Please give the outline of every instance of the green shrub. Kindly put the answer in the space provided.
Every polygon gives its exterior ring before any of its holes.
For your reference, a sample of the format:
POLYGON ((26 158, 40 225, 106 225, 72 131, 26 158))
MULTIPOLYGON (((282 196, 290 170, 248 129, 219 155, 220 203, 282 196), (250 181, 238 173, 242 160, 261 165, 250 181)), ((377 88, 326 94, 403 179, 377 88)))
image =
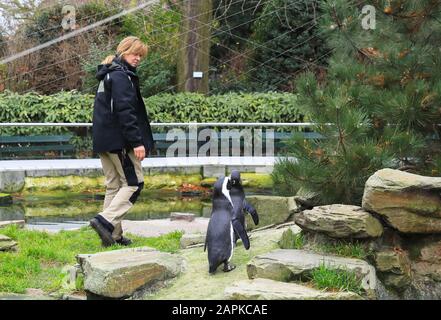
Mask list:
MULTIPOLYGON (((180 94, 165 94, 157 95, 144 99, 152 122, 230 122, 294 122, 303 121, 304 117, 297 103, 297 95, 285 93, 234 93, 222 95, 205 96, 201 94, 191 93, 182 93, 180 94)), ((92 123, 94 95, 80 93, 76 91, 62 92, 47 96, 34 93, 21 94, 7 91, 0 93, 0 121, 4 123, 92 123)), ((91 128, 61 127, 27 127, 14 126, 12 127, 0 127, 0 135, 37 135, 72 134, 71 142, 76 148, 78 157, 88 156, 92 148, 91 133, 91 128)), ((156 83, 151 82, 152 89, 156 83)), ((160 78, 157 84, 161 83, 160 78)))
MULTIPOLYGON (((179 94, 163 94, 150 97, 144 100, 152 122, 188 122, 192 121, 203 122, 297 122, 305 119, 297 103, 296 95, 285 93, 234 93, 222 95, 216 95, 207 97, 201 94, 191 93, 183 93, 179 94)), ((39 95, 34 93, 20 94, 7 91, 0 93, 0 122, 56 122, 61 123, 92 122, 93 104, 94 96, 81 94, 75 91, 63 92, 49 96, 39 95)), ((53 133, 62 132, 62 128, 25 128, 16 127, 12 128, 2 128, 2 134, 24 134, 53 133)))
MULTIPOLYGON (((0 121, 4 123, 7 122, 40 123, 49 122, 62 123, 85 122, 90 122, 92 113, 93 96, 89 95, 83 95, 75 91, 71 91, 67 92, 63 91, 54 95, 40 95, 36 93, 29 93, 23 94, 6 91, 0 94, 0 121)), ((60 127, 1 127, 1 135, 16 135, 59 134, 69 132, 69 129, 60 127)))
POLYGON ((152 120, 160 122, 188 122, 192 121, 203 122, 295 122, 302 121, 304 117, 297 103, 297 99, 296 95, 285 93, 233 93, 221 95, 215 95, 207 97, 201 94, 189 93, 183 93, 174 95, 170 94, 164 94, 151 97, 146 100, 146 104, 151 116, 152 120))

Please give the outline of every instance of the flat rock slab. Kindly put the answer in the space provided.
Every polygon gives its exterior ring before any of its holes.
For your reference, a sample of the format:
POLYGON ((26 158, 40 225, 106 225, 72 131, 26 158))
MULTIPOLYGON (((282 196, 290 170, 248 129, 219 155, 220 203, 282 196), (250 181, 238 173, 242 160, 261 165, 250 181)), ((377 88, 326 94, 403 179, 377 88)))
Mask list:
POLYGON ((6 227, 10 225, 16 225, 20 228, 23 228, 25 224, 25 220, 13 220, 11 221, 0 221, 0 228, 2 228, 6 227))
POLYGON ((352 292, 330 292, 322 291, 296 284, 292 283, 287 283, 266 279, 257 279, 253 280, 244 280, 236 283, 225 289, 225 298, 231 300, 358 300, 362 299, 360 296, 352 292))
POLYGON ((318 268, 323 264, 330 268, 335 269, 351 271, 355 273, 362 281, 362 286, 366 291, 371 290, 375 290, 376 286, 376 273, 374 267, 370 265, 364 260, 341 257, 330 255, 317 254, 306 250, 284 249, 279 249, 262 255, 257 256, 247 264, 247 271, 249 279, 264 278, 279 281, 289 282, 300 278, 300 277, 310 275, 311 271, 318 268))
POLYGON ((383 227, 380 221, 362 208, 357 206, 336 204, 321 206, 315 207, 310 210, 305 210, 295 215, 295 221, 301 228, 309 231, 320 232, 335 238, 363 238, 378 237, 382 235, 383 231, 383 227))
POLYGON ((428 234, 441 233, 441 199, 440 195, 441 185, 441 177, 427 177, 391 169, 383 169, 378 171, 368 179, 366 183, 362 201, 362 207, 367 210, 375 212, 383 216, 389 223, 393 227, 404 233, 423 233, 428 234))
POLYGON ((186 221, 191 222, 195 220, 195 214, 188 213, 184 213, 172 212, 170 215, 170 219, 171 221, 178 220, 186 221))
POLYGON ((14 241, 8 237, 0 234, 0 251, 12 251, 16 250, 17 246, 17 242, 14 241))
POLYGON ((160 252, 154 249, 147 247, 142 247, 111 251, 88 255, 80 255, 77 259, 84 274, 84 289, 96 295, 111 298, 122 298, 132 296, 139 289, 145 289, 149 286, 175 277, 181 273, 183 269, 184 259, 176 255, 160 252))
POLYGON ((196 234, 185 234, 181 237, 180 242, 180 247, 183 249, 190 247, 188 246, 193 246, 199 244, 205 244, 206 234, 198 233, 194 233, 196 234))
POLYGON ((144 237, 157 237, 169 233, 176 231, 182 231, 188 234, 191 233, 204 233, 205 235, 208 226, 209 218, 202 218, 200 217, 191 222, 179 220, 170 221, 170 219, 157 219, 145 221, 133 221, 125 220, 122 222, 123 232, 128 233, 144 237))

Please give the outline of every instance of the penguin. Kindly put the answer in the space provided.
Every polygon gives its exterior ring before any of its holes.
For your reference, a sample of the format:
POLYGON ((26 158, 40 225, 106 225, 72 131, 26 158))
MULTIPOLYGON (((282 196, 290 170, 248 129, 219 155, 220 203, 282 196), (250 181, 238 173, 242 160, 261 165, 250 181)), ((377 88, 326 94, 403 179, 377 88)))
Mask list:
POLYGON ((230 263, 234 249, 234 234, 237 233, 242 240, 246 251, 250 246, 249 238, 239 219, 238 211, 235 209, 229 193, 231 187, 230 178, 222 176, 215 182, 212 203, 212 211, 207 231, 204 251, 208 250, 209 273, 214 274, 219 266, 223 263, 224 265, 223 271, 228 272, 234 270, 235 266, 230 263))
MULTIPOLYGON (((233 206, 237 208, 238 212, 238 218, 244 229, 246 229, 245 217, 245 213, 250 213, 251 216, 255 225, 259 225, 259 217, 257 212, 255 208, 250 204, 249 204, 245 198, 245 193, 241 181, 240 172, 236 170, 233 170, 230 175, 231 185, 230 196, 233 202, 233 206)), ((239 234, 235 233, 234 242, 236 243, 239 238, 239 234)))

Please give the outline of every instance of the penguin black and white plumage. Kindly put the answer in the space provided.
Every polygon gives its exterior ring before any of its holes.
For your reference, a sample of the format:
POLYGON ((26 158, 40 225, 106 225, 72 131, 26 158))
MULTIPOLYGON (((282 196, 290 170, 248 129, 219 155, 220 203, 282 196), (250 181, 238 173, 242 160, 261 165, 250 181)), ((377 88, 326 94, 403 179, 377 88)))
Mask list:
POLYGON ((230 183, 230 179, 222 176, 215 182, 212 203, 212 212, 208 226, 204 251, 208 248, 209 273, 214 273, 223 262, 224 266, 223 271, 227 272, 232 270, 236 267, 231 265, 230 261, 233 255, 234 247, 234 234, 237 233, 241 238, 246 249, 248 250, 250 246, 249 238, 243 226, 238 219, 237 211, 234 207, 229 194, 230 183))
MULTIPOLYGON (((248 212, 251 216, 255 225, 258 225, 259 221, 259 217, 257 211, 252 205, 248 203, 245 197, 245 193, 243 188, 239 170, 232 170, 230 177, 231 185, 230 196, 234 207, 237 208, 238 218, 242 225, 245 230, 246 228, 245 217, 245 213, 248 212)), ((235 233, 235 239, 234 237, 235 244, 239 238, 239 234, 235 233)))

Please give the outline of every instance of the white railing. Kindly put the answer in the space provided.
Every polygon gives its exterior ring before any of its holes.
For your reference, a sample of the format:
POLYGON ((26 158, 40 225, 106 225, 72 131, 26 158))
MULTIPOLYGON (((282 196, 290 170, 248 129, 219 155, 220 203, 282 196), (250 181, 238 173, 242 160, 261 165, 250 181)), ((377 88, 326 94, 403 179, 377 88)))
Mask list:
MULTIPOLYGON (((309 122, 303 123, 262 123, 256 122, 246 123, 242 123, 234 122, 236 123, 213 122, 188 122, 184 123, 177 122, 173 123, 151 123, 150 125, 153 127, 183 126, 199 126, 204 127, 208 126, 243 127, 304 127, 313 126, 317 124, 309 122)), ((61 127, 59 126, 70 127, 92 127, 92 123, 0 123, 0 127, 20 126, 25 127, 30 127, 34 126, 47 127, 54 126, 61 127)), ((333 125, 328 123, 324 125, 333 125)))

